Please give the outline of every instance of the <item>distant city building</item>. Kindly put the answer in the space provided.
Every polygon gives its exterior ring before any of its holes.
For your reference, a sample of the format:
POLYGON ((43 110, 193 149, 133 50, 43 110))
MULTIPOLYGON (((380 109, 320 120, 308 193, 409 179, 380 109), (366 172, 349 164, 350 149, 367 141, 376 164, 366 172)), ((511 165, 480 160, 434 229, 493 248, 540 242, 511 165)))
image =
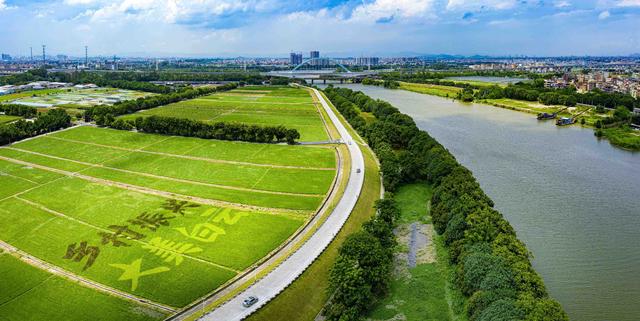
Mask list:
POLYGON ((303 61, 303 57, 302 53, 298 53, 292 52, 290 54, 290 65, 295 66, 296 66, 302 63, 303 61))
POLYGON ((5 53, 1 54, 1 60, 6 61, 11 61, 12 59, 12 57, 8 54, 3 54, 5 53))
POLYGON ((380 59, 377 57, 358 57, 360 58, 356 58, 356 65, 363 66, 375 66, 379 65, 379 63, 380 59))
POLYGON ((321 64, 321 62, 317 60, 320 56, 320 52, 318 51, 310 51, 310 59, 317 59, 309 63, 313 66, 320 66, 321 64))

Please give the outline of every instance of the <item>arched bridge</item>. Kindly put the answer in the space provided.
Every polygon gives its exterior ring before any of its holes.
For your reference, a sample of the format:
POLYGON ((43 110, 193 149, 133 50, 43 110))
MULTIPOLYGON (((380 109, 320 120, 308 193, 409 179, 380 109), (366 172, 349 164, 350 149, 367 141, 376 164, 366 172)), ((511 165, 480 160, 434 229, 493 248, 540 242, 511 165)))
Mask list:
POLYGON ((301 67, 306 64, 309 64, 314 61, 329 61, 333 62, 338 65, 341 69, 348 73, 351 73, 351 71, 343 65, 336 60, 332 58, 311 58, 297 65, 291 72, 296 71, 301 67))

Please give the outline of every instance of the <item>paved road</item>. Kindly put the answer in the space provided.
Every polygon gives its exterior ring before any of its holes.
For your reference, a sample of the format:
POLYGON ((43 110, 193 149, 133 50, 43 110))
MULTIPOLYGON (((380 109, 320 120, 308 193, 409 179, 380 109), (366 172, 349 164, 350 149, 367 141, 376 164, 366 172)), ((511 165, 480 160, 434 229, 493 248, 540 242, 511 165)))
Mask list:
MULTIPOLYGON (((342 139, 348 148, 351 159, 350 173, 346 188, 342 197, 333 211, 324 223, 308 241, 280 265, 267 275, 248 288, 242 293, 201 318, 201 320, 212 321, 232 321, 244 319, 276 296, 297 278, 325 249, 344 225, 355 205, 360 194, 364 181, 364 161, 362 153, 357 143, 353 139, 347 130, 325 100, 316 89, 312 89, 319 99, 322 105, 337 129, 342 139), (255 296, 259 298, 259 302, 248 308, 243 308, 242 301, 249 296, 255 296)), ((308 289, 313 292, 319 289, 308 289)))

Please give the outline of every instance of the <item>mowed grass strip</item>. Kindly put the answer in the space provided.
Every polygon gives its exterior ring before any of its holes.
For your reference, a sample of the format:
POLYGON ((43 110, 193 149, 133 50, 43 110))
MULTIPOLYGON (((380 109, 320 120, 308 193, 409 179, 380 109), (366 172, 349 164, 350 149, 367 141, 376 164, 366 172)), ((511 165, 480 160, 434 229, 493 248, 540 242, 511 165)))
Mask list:
POLYGON ((217 160, 244 162, 268 165, 275 165, 320 168, 336 168, 336 158, 334 149, 311 146, 261 144, 225 141, 139 133, 87 126, 83 126, 72 129, 58 132, 49 136, 82 142, 134 149, 185 156, 202 157, 217 160))
POLYGON ((80 285, 31 266, 6 253, 0 255, 0 283, 2 287, 0 293, 0 314, 2 320, 13 321, 50 320, 63 320, 76 321, 94 319, 99 315, 100 320, 107 321, 126 320, 137 321, 160 320, 167 316, 163 313, 135 304, 134 302, 114 297, 80 285))
MULTIPOLYGON (((213 186, 145 176, 102 167, 92 167, 49 157, 31 154, 23 151, 0 148, 0 157, 8 157, 8 159, 26 162, 54 169, 67 170, 71 172, 81 172, 81 174, 105 180, 138 186, 187 196, 191 196, 231 203, 266 208, 272 208, 292 210, 315 211, 323 199, 324 195, 312 196, 300 196, 285 194, 266 193, 244 190, 221 188, 213 186), (68 165, 78 165, 78 168, 68 165)), ((8 196, 32 186, 27 184, 22 184, 20 188, 14 191, 12 185, 8 185, 7 190, 8 196)), ((6 181, 15 181, 8 177, 6 181)))
POLYGON ((101 164, 108 167, 149 174, 204 183, 267 191, 306 194, 324 195, 328 190, 335 175, 335 171, 288 168, 272 168, 260 166, 231 164, 210 162, 204 160, 190 159, 139 152, 133 152, 112 148, 58 140, 44 136, 31 140, 12 145, 12 148, 24 151, 29 151, 61 158, 68 160, 97 164, 101 164))
POLYGON ((15 198, 0 201, 0 220, 13 223, 0 225, 0 239, 55 265, 109 286, 173 306, 180 307, 213 290, 234 276, 236 272, 249 266, 275 248, 303 224, 303 220, 284 216, 207 206, 187 207, 175 213, 164 207, 168 199, 88 182, 74 178, 64 178, 52 184, 43 185, 15 198), (83 271, 86 258, 78 262, 64 258, 69 244, 79 244, 84 241, 100 249, 99 255, 92 266, 83 271), (133 223, 142 214, 159 214, 172 218, 166 220, 166 225, 158 225, 156 229, 144 228, 133 223), (132 279, 123 278, 125 265, 136 272, 135 263, 139 260, 141 272, 146 270, 158 272, 143 276, 135 286, 132 279), (117 245, 110 240, 106 240, 99 233, 109 233, 123 226, 128 227, 127 232, 115 240, 126 243, 117 245), (150 248, 164 244, 163 252, 150 248), (141 233, 143 237, 132 237, 141 233))

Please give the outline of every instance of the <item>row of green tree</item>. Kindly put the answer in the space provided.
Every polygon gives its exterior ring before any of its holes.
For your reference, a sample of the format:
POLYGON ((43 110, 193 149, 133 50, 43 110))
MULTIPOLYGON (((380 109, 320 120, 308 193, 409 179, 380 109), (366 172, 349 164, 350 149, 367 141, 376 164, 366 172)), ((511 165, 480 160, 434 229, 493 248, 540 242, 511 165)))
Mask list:
POLYGON ((34 118, 37 114, 37 109, 34 107, 17 104, 0 104, 0 111, 6 115, 15 116, 19 116, 25 118, 34 118))
POLYGON ((48 113, 40 113, 35 121, 31 121, 19 120, 10 124, 0 125, 0 145, 3 145, 11 143, 27 138, 58 130, 67 127, 71 125, 71 117, 62 109, 55 109, 47 112, 48 113))
POLYGON ((223 122, 209 123, 184 118, 164 117, 154 115, 149 117, 138 117, 134 119, 110 119, 102 125, 122 130, 131 130, 135 129, 140 132, 178 136, 235 141, 241 141, 263 143, 287 142, 289 144, 295 144, 300 135, 296 129, 289 129, 283 126, 262 126, 223 122))
POLYGON ((215 87, 185 88, 175 92, 141 98, 134 100, 122 101, 112 105, 101 105, 90 108, 85 113, 85 121, 95 120, 100 126, 119 115, 129 114, 138 111, 178 102, 217 92, 225 91, 237 88, 237 83, 230 83, 222 86, 215 87))
POLYGON ((111 72, 89 71, 61 72, 49 72, 44 68, 39 68, 30 70, 24 73, 4 77, 0 77, 0 85, 17 85, 35 81, 50 81, 80 83, 88 83, 105 84, 114 83, 118 81, 135 82, 166 81, 228 81, 241 82, 249 84, 258 84, 273 79, 273 77, 261 75, 259 72, 155 72, 111 72))
POLYGON ((384 199, 377 201, 375 206, 377 214, 370 220, 364 224, 361 230, 348 236, 341 246, 335 263, 331 270, 327 292, 332 296, 322 312, 328 320, 338 320, 343 321, 360 320, 378 299, 386 295, 390 284, 393 264, 394 249, 396 245, 396 240, 393 230, 396 226, 400 213, 393 195, 388 192, 384 199))
POLYGON ((364 85, 369 85, 382 86, 385 88, 392 89, 396 89, 400 87, 400 83, 398 81, 390 80, 385 80, 369 78, 365 78, 360 82, 364 85))
MULTIPOLYGON (((387 191, 393 192, 402 184, 424 181, 434 186, 431 211, 435 229, 442 235, 449 250, 451 263, 455 268, 455 283, 468 298, 466 310, 471 321, 514 320, 569 320, 558 302, 549 297, 542 280, 533 268, 530 261, 531 254, 526 247, 517 237, 513 228, 493 206, 492 200, 484 193, 470 171, 458 163, 452 154, 426 132, 418 129, 413 119, 386 102, 372 99, 362 93, 345 88, 334 88, 330 86, 325 91, 330 100, 360 134, 365 138, 380 160, 384 186, 387 191), (360 116, 360 112, 371 112, 376 120, 368 123, 360 116)), ((369 274, 377 275, 386 271, 379 271, 374 268, 359 272, 352 269, 362 266, 360 262, 345 261, 346 267, 334 267, 343 271, 341 278, 334 280, 349 284, 368 283, 359 287, 341 287, 332 280, 331 290, 365 289, 370 287, 372 293, 385 293, 384 283, 363 277, 369 274)), ((370 297, 365 297, 367 301, 343 301, 352 304, 360 303, 355 309, 341 302, 331 304, 330 320, 358 320, 373 304, 370 297)), ((356 248, 349 248, 351 255, 366 257, 366 253, 359 253, 356 248)), ((357 296, 359 292, 352 290, 348 294, 357 296)))

